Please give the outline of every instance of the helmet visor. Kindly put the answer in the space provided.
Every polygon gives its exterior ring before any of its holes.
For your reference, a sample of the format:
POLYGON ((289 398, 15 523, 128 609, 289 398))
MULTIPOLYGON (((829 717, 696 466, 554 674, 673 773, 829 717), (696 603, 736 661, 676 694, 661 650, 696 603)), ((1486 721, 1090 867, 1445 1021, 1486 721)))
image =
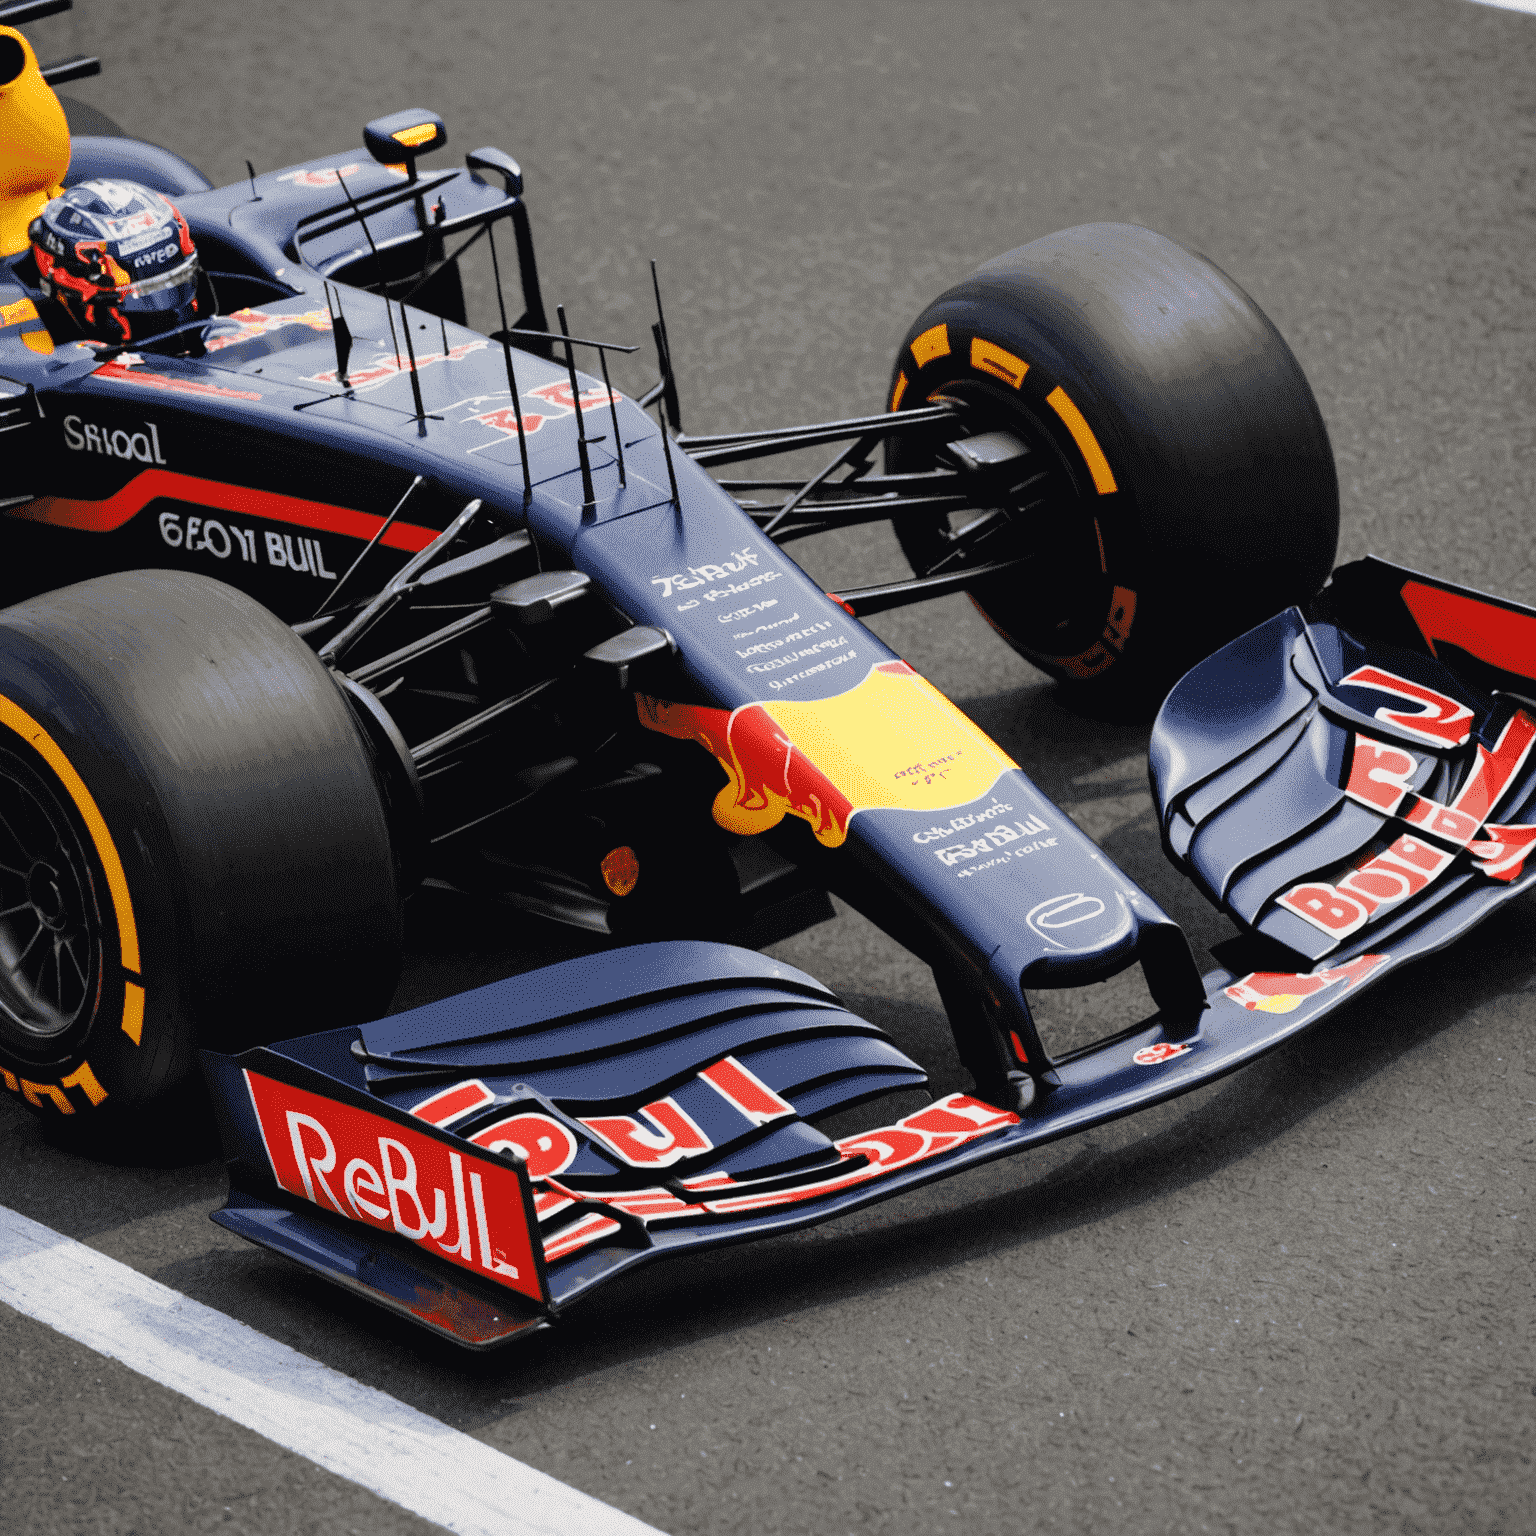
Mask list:
POLYGON ((194 255, 176 268, 128 285, 118 290, 120 305, 125 313, 158 314, 168 310, 180 309, 196 289, 200 270, 198 258, 194 255))

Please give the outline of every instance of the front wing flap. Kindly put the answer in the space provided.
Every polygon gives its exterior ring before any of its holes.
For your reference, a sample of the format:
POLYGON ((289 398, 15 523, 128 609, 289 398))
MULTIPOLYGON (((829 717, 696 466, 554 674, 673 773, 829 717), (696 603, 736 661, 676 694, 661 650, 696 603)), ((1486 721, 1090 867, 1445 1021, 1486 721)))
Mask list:
POLYGON ((1157 720, 1150 749, 1154 793, 1168 855, 1249 933, 1267 939, 1302 963, 1337 967, 1379 951, 1401 958, 1443 946, 1536 879, 1536 675, 1536 612, 1369 559, 1341 569, 1310 612, 1284 612, 1198 665, 1174 688, 1157 720))

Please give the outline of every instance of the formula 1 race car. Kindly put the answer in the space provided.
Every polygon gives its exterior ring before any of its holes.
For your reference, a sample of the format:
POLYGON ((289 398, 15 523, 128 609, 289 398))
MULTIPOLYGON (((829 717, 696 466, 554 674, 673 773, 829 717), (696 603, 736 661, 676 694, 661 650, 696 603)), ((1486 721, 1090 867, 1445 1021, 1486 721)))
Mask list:
POLYGON ((74 138, 21 33, 0 26, 0 541, 0 1079, 39 1112, 81 1116, 162 1103, 203 1064, 230 1157, 224 1226, 471 1346, 525 1336, 602 1280, 660 1255, 801 1226, 1190 1090, 1275 1047, 1402 962, 1442 946, 1533 881, 1536 612, 1369 559, 1334 571, 1338 489, 1322 417, 1295 357, 1252 300, 1210 261, 1145 228, 1094 224, 1039 239, 984 265, 916 317, 896 357, 883 414, 802 426, 687 437, 658 289, 655 386, 630 399, 611 387, 609 357, 637 350, 548 322, 518 162, 493 147, 434 172, 417 164, 448 137, 436 114, 411 108, 368 124, 363 146, 218 189, 172 152, 101 130, 74 138), (1093 710, 1163 702, 1151 739, 1151 776, 1167 854, 1239 927, 1203 977, 1180 928, 956 708, 858 621, 890 607, 967 591, 1000 636, 1093 710), (202 266, 196 319, 136 342, 72 334, 25 233, 60 183, 135 184, 170 198, 202 266), (826 916, 835 891, 932 966, 972 1088, 893 1117, 881 1107, 928 1084, 925 1069, 811 978, 751 951, 826 916), (381 1020, 399 973, 403 900, 424 879, 627 944, 381 1020), (1140 964, 1157 1013, 1066 1057, 1044 1052, 1026 992, 1091 984, 1140 964), (889 520, 914 570, 912 579, 828 595, 783 552, 793 538, 889 520), (502 323, 490 336, 467 328, 459 263, 472 246, 492 257, 502 323), (709 469, 835 444, 815 474, 716 480, 709 469), (862 1104, 869 1128, 833 1139, 820 1126, 862 1104), (521 312, 507 319, 500 261, 516 260, 521 312))

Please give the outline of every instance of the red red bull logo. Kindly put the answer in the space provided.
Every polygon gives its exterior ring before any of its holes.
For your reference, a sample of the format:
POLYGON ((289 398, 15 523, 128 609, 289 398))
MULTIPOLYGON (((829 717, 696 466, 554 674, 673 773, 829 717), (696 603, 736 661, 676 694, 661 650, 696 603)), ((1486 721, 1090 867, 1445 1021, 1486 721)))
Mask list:
POLYGON ((712 805, 714 818, 725 830, 747 835, 768 831, 788 813, 807 821, 822 844, 836 848, 846 840, 849 823, 860 810, 882 807, 939 810, 970 803, 989 792, 1001 774, 1017 765, 905 661, 875 664, 855 688, 829 699, 806 702, 774 700, 728 710, 682 704, 636 695, 641 724, 659 733, 700 743, 717 758, 729 778, 712 805))
MULTIPOLYGON (((757 1181, 764 1189, 721 1172, 682 1178, 671 1186, 593 1195, 547 1180, 546 1191, 538 1196, 541 1221, 578 1203, 596 1201, 643 1222, 692 1221, 797 1205, 832 1196, 891 1175, 1018 1124, 1019 1116, 956 1092, 890 1126, 849 1136, 835 1143, 839 1158, 828 1173, 785 1188, 776 1178, 757 1181)), ((546 1236, 543 1249, 548 1263, 565 1257, 620 1230, 617 1221, 593 1211, 546 1236)))
MULTIPOLYGON (((1463 848, 1472 854, 1474 869, 1504 883, 1517 878, 1536 839, 1536 826, 1484 823, 1536 748, 1536 721, 1518 710, 1505 726, 1491 751, 1479 741, 1472 770, 1450 806, 1411 792, 1423 760, 1403 748, 1356 734, 1345 792, 1357 802, 1400 819, 1414 829, 1333 882, 1320 880, 1301 883, 1278 897, 1278 904, 1338 941, 1359 930, 1383 908, 1390 908, 1418 894, 1450 868, 1463 848)), ((1462 721, 1439 708, 1456 702, 1437 695, 1431 714, 1448 736, 1462 729, 1462 721)), ((1379 710, 1400 725, 1403 721, 1389 711, 1379 710)), ((1361 668, 1351 679, 1376 669, 1361 668)))
MULTIPOLYGON (((574 1159, 579 1149, 575 1136, 563 1123, 550 1115, 535 1111, 514 1114, 474 1133, 469 1139, 476 1145, 497 1153, 511 1152, 525 1162, 530 1179, 545 1179, 564 1172, 574 1159)), ((535 1203, 542 1217, 544 1210, 535 1203)))
POLYGON ((441 1128, 494 1101, 495 1095, 480 1079, 471 1079, 435 1093, 412 1107, 411 1114, 441 1128))
MULTIPOLYGON (((671 1095, 645 1105, 637 1114, 590 1117, 579 1122, 599 1143, 634 1168, 663 1167, 713 1149, 713 1142, 671 1095)), ((472 1133, 466 1139, 490 1152, 512 1152, 526 1164, 531 1179, 544 1179, 566 1171, 579 1150, 570 1126, 549 1114, 524 1109, 472 1133)), ((794 1115, 794 1107, 734 1057, 725 1056, 697 1074, 697 1078, 755 1127, 794 1115)), ((477 1077, 443 1088, 411 1107, 411 1114, 443 1128, 495 1102, 495 1093, 477 1077)))
POLYGON ((1386 954, 1373 954, 1360 957, 1344 965, 1310 973, 1251 973, 1224 990, 1224 995, 1248 1009, 1270 1013, 1286 1013, 1294 1011, 1310 998, 1336 986, 1351 987, 1391 958, 1386 954))
POLYGON ((683 1181, 686 1188, 702 1197, 699 1202, 708 1212, 732 1214, 802 1203, 887 1176, 1018 1124, 1019 1116, 962 1093, 953 1093, 885 1128, 851 1135, 834 1143, 845 1166, 823 1179, 786 1189, 758 1192, 738 1184, 727 1175, 707 1175, 683 1181))
MULTIPOLYGON (((604 1146, 634 1168, 660 1168, 714 1149, 710 1138, 674 1098, 670 1096, 645 1105, 638 1114, 583 1118, 581 1122, 604 1146)), ((794 1114, 793 1107, 733 1057, 725 1057, 698 1075, 701 1079, 753 1124, 759 1126, 794 1114)))
POLYGON ((368 1111, 248 1071, 244 1075, 276 1183, 287 1192, 353 1222, 402 1237, 436 1256, 537 1299, 545 1299, 518 1169, 479 1149, 454 1146, 368 1111))
MULTIPOLYGON (((806 1203, 889 1175, 1020 1123, 1017 1114, 955 1092, 891 1125, 837 1140, 838 1161, 788 1185, 779 1177, 740 1181, 724 1171, 671 1178, 665 1186, 595 1192, 560 1182, 579 1150, 575 1124, 598 1146, 633 1168, 657 1172, 714 1150, 710 1139, 671 1094, 647 1104, 635 1115, 594 1116, 567 1124, 553 1114, 523 1108, 467 1137, 474 1147, 515 1157, 528 1173, 545 1262, 554 1262, 614 1235, 622 1225, 593 1204, 646 1224, 686 1221, 806 1203), (562 1224, 554 1219, 580 1205, 589 1208, 562 1224)), ((362 1214, 424 1245, 450 1235, 451 1200, 430 1184, 443 1176, 441 1143, 421 1149, 394 1123, 381 1121, 386 1137, 378 1138, 372 1123, 360 1130, 345 1117, 363 1113, 248 1073, 279 1182, 282 1188, 347 1215, 346 1201, 359 1201, 362 1214), (361 1135, 381 1141, 376 1156, 361 1135)), ((794 1117, 794 1107, 739 1060, 727 1055, 701 1071, 697 1077, 756 1127, 794 1117)), ((449 1124, 495 1101, 489 1087, 473 1078, 433 1093, 412 1111, 435 1124, 449 1124)), ((449 1163, 446 1180, 463 1179, 464 1169, 449 1163)), ((475 1199, 478 1162, 471 1173, 471 1207, 475 1199)))
MULTIPOLYGON (((278 175, 274 179, 300 188, 321 188, 337 186, 342 178, 351 176, 364 168, 358 162, 352 162, 345 165, 295 170, 278 175)), ((386 171, 403 178, 408 174, 404 164, 383 166, 386 171)))
POLYGON ((1458 700, 1376 666, 1368 665, 1357 669, 1341 680, 1341 685, 1365 688, 1393 695, 1415 708, 1381 706, 1374 712, 1376 717, 1436 747, 1456 747, 1465 743, 1470 735, 1473 713, 1470 707, 1458 700))
MULTIPOLYGON (((543 405, 543 410, 523 409, 522 414, 522 429, 525 437, 538 432, 546 422, 575 414, 578 402, 582 413, 607 407, 621 397, 601 384, 583 390, 578 398, 568 383, 562 381, 540 386, 525 393, 525 397, 543 405)), ((518 435, 518 414, 511 403, 462 418, 467 422, 472 422, 495 431, 498 437, 469 450, 475 453, 518 435)))
MULTIPOLYGON (((411 359, 398 353, 377 358, 370 363, 348 370, 348 389, 360 392, 372 390, 413 371, 418 373, 431 366, 459 360, 490 345, 487 339, 473 339, 444 350, 418 354, 413 365, 411 359)), ((337 372, 333 368, 307 377, 305 381, 333 387, 340 382, 337 372)))
POLYGON ((1193 1050, 1192 1044, 1185 1042, 1169 1042, 1165 1041, 1137 1050, 1132 1057, 1134 1064, 1145 1066, 1157 1065, 1193 1050))

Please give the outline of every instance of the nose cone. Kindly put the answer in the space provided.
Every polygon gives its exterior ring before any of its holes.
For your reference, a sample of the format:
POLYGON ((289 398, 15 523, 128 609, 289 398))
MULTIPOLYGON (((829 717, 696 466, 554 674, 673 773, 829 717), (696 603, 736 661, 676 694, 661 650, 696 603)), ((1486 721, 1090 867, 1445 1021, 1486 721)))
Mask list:
POLYGON ((42 78, 34 52, 24 37, 12 28, 0 27, 0 256, 12 255, 26 247, 28 225, 50 198, 58 194, 70 160, 70 137, 65 115, 55 93, 42 78))

